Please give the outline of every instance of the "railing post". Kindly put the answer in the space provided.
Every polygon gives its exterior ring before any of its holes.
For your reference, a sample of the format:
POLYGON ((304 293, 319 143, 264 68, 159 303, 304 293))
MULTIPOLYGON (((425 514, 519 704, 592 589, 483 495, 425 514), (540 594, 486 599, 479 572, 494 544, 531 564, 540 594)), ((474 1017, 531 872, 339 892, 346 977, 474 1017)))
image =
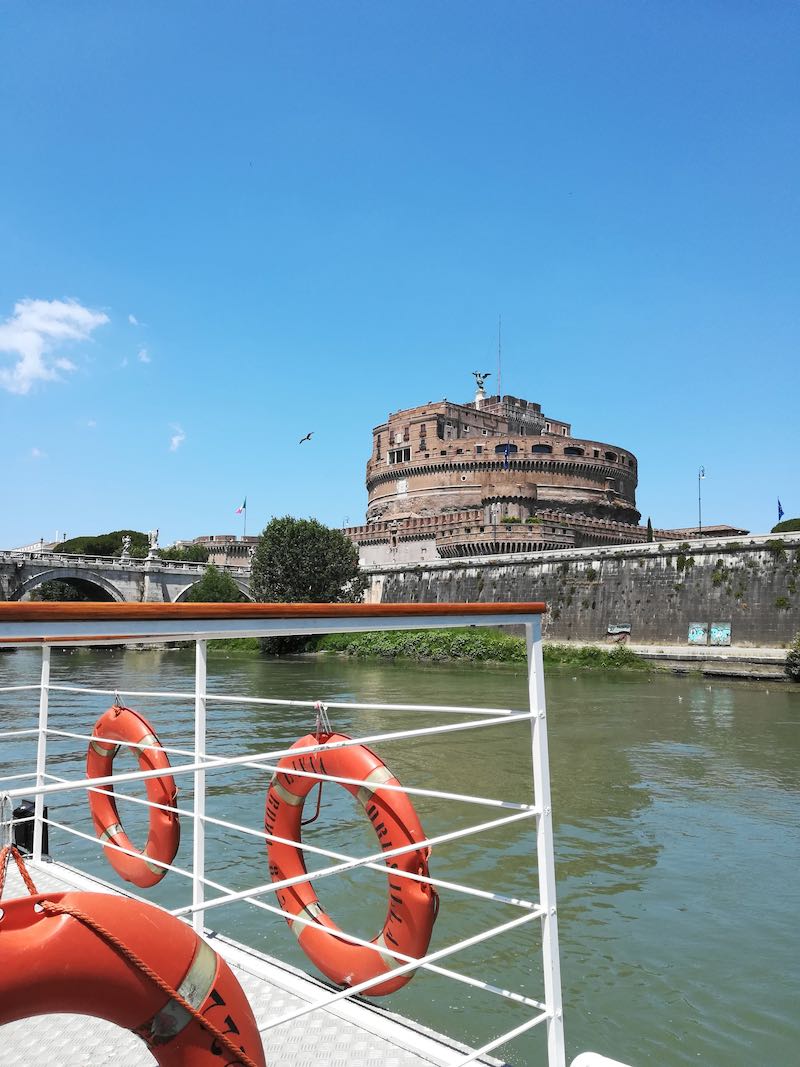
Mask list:
POLYGON ((534 785, 534 802, 540 813, 537 819, 537 855, 539 886, 539 898, 544 912, 542 918, 542 944, 545 1002, 549 1017, 547 1021, 548 1067, 565 1067, 566 1061, 563 1024, 562 997, 556 909, 556 891, 552 815, 544 685, 544 676, 540 617, 536 616, 525 624, 528 668, 529 704, 532 714, 532 754, 534 785))
MULTIPOLYGON (((45 785, 47 749, 47 737, 49 702, 50 664, 51 650, 50 645, 42 644, 42 653, 37 750, 36 784, 39 789, 45 785)), ((34 805, 33 862, 40 862, 42 857, 44 797, 41 793, 36 793, 34 805)))
MULTIPOLYGON (((205 852, 205 771, 201 769, 194 772, 193 862, 192 870, 193 888, 193 904, 196 907, 204 902, 205 852)), ((196 640, 195 690, 195 763, 205 759, 206 737, 207 648, 207 642, 203 640, 196 640)), ((204 911, 194 911, 192 921, 195 931, 202 934, 204 927, 204 911)))

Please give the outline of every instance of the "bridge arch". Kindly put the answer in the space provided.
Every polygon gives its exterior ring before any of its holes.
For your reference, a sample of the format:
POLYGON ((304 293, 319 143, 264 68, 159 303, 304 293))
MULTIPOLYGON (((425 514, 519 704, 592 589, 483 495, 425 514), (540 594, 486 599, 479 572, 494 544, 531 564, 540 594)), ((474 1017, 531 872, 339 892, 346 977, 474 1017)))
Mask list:
MULTIPOLYGON (((244 580, 233 577, 232 580, 241 594, 250 602, 254 602, 254 599, 250 593, 248 585, 244 580)), ((203 576, 201 575, 192 583, 181 590, 172 603, 178 603, 185 602, 187 597, 194 586, 201 581, 203 576)))
POLYGON ((106 596, 100 599, 107 599, 120 603, 125 602, 125 598, 118 588, 106 579, 96 573, 82 569, 69 567, 56 567, 38 573, 25 580, 12 597, 13 600, 21 600, 39 586, 47 582, 55 580, 65 581, 78 587, 93 586, 100 589, 106 596))

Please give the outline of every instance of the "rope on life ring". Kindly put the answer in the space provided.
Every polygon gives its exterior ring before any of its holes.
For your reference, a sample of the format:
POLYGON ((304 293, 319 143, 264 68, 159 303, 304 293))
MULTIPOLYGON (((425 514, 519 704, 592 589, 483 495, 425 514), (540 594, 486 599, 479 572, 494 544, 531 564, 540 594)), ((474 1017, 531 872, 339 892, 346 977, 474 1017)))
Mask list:
MULTIPOLYGON (((171 863, 177 852, 180 841, 180 822, 177 814, 154 807, 149 808, 149 832, 145 847, 139 851, 131 842, 122 825, 111 785, 101 785, 88 792, 89 804, 96 832, 100 840, 137 853, 131 856, 114 848, 103 847, 108 861, 122 878, 142 888, 152 887, 164 877, 166 869, 150 861, 156 860, 163 864, 171 863)), ((94 727, 93 736, 104 740, 91 740, 87 752, 87 778, 109 777, 113 772, 113 761, 121 745, 127 746, 136 755, 141 770, 161 769, 169 772, 170 762, 147 719, 135 710, 115 704, 101 716, 94 727)), ((148 802, 174 807, 177 799, 177 790, 173 776, 165 774, 145 780, 148 802)))
POLYGON ((0 869, 4 870, 10 854, 18 864, 31 896, 1 902, 0 913, 0 1025, 39 1014, 68 1012, 106 1019, 131 1031, 143 1040, 161 1067, 265 1067, 263 1048, 254 1016, 240 984, 226 962, 186 924, 156 906, 108 893, 69 892, 38 895, 16 848, 10 846, 0 852, 0 869))
MULTIPOLYGON (((301 881, 275 892, 282 910, 313 921, 306 924, 287 920, 304 952, 319 970, 337 985, 351 986, 393 971, 405 962, 390 954, 393 949, 416 960, 426 955, 438 909, 438 896, 431 885, 403 877, 394 877, 388 873, 389 902, 386 920, 380 933, 371 940, 379 951, 341 939, 341 929, 325 912, 310 881, 301 881)), ((362 804, 383 850, 388 851, 425 840, 425 835, 409 797, 399 790, 383 791, 380 786, 400 784, 376 754, 361 744, 295 756, 288 754, 281 759, 266 796, 265 833, 302 844, 302 813, 304 801, 317 782, 313 777, 293 775, 292 770, 358 780, 361 784, 339 783, 362 804)), ((266 844, 271 881, 280 881, 308 873, 301 849, 294 844, 271 840, 266 844)), ((428 877, 429 847, 422 847, 394 857, 387 865, 392 869, 428 877)), ((393 993, 412 979, 413 970, 379 983, 364 992, 371 997, 393 993)), ((299 738, 292 749, 350 740, 346 735, 327 731, 299 738)))

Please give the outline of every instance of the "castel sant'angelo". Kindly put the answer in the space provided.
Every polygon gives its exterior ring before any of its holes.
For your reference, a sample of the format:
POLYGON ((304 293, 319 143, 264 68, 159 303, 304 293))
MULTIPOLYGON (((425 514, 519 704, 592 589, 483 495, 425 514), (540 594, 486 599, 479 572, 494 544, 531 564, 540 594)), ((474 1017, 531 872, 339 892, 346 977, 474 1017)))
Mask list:
POLYGON ((540 404, 510 396, 486 396, 481 375, 476 375, 478 386, 474 401, 461 404, 443 400, 394 413, 373 431, 373 446, 366 473, 368 504, 366 524, 346 531, 359 547, 363 564, 410 563, 435 559, 639 542, 647 538, 636 507, 637 461, 634 454, 620 446, 573 436, 570 424, 542 413, 540 404))

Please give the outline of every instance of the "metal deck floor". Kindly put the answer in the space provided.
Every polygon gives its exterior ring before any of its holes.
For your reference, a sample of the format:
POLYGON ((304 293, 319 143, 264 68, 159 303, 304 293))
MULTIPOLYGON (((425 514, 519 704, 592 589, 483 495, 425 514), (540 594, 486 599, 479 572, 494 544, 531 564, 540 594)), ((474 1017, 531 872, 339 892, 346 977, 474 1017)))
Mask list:
MULTIPOLYGON (((470 1050, 373 1006, 354 1001, 341 1001, 328 1009, 316 1011, 262 1034, 268 1067, 406 1067, 446 1067, 462 1058, 470 1050)), ((92 1017, 62 1014, 44 1015, 0 1026, 0 1063, 5 1067, 141 1067, 157 1063, 141 1040, 118 1026, 92 1017)), ((260 1026, 321 997, 329 989, 304 974, 219 935, 208 940, 228 962, 245 992, 260 1026)), ((112 892, 107 886, 56 863, 27 864, 39 892, 74 890, 112 892)), ((9 899, 27 893, 13 861, 8 868, 4 898, 9 899)), ((498 1066, 501 1061, 485 1056, 476 1063, 498 1066)))

